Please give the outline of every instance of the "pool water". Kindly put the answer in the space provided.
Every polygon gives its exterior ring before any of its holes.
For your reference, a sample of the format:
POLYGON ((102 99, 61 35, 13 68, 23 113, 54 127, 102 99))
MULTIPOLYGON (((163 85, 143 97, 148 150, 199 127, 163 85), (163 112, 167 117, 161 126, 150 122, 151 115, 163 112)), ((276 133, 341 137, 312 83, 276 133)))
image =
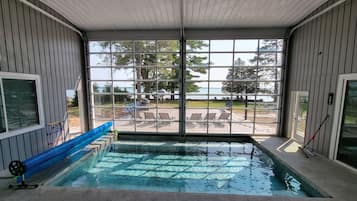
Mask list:
POLYGON ((109 150, 98 153, 78 162, 71 168, 62 173, 49 183, 54 186, 83 187, 114 189, 139 190, 174 192, 185 192, 252 195, 273 195, 311 197, 304 190, 304 186, 283 167, 278 165, 265 154, 251 143, 192 142, 186 143, 164 142, 152 142, 122 141, 113 143, 109 150), (254 146, 255 151, 252 160, 250 154, 254 146))

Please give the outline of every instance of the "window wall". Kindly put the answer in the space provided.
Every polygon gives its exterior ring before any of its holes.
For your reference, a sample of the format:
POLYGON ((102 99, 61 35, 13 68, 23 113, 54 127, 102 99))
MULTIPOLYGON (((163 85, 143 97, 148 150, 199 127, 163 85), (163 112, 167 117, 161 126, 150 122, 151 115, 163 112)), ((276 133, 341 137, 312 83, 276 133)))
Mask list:
POLYGON ((282 60, 283 40, 192 40, 187 42, 187 49, 186 61, 188 74, 186 72, 186 133, 219 134, 266 134, 273 135, 277 133, 277 126, 279 122, 280 88, 282 68, 282 60))
POLYGON ((184 86, 185 92, 185 130, 187 134, 209 134, 232 135, 239 134, 276 135, 279 121, 283 47, 283 40, 255 40, 186 40, 186 49, 185 68, 180 67, 179 41, 173 40, 117 41, 93 41, 89 43, 90 57, 90 82, 92 93, 92 114, 93 122, 97 125, 109 120, 113 121, 115 129, 125 132, 155 133, 166 132, 177 133, 179 129, 179 109, 180 89, 179 77, 181 69, 186 69, 184 86))
POLYGON ((179 45, 177 40, 145 40, 143 41, 94 41, 89 43, 90 77, 90 82, 92 94, 92 116, 95 126, 109 120, 114 122, 114 128, 120 131, 135 132, 178 132, 179 100, 178 80, 179 72, 179 45))

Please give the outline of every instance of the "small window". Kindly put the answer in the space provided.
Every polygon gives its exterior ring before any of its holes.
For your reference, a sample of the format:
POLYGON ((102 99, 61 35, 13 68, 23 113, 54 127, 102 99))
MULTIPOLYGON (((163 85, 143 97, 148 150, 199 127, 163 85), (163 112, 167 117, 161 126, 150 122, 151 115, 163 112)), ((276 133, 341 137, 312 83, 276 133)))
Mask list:
POLYGON ((0 133, 2 133, 6 131, 5 118, 4 113, 4 109, 3 109, 4 107, 2 99, 2 94, 0 89, 0 133))
POLYGON ((40 81, 40 77, 37 75, 10 73, 0 73, 0 84, 1 88, 0 93, 0 139, 16 135, 34 130, 43 127, 44 122, 43 113, 40 81))

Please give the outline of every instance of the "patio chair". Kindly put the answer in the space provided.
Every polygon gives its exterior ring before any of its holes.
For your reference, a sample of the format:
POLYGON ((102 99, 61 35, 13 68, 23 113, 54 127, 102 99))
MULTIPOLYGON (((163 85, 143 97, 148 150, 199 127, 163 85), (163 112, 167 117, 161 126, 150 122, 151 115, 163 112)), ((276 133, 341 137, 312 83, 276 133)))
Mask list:
POLYGON ((192 113, 190 118, 188 119, 191 120, 202 120, 202 114, 200 113, 192 113))
POLYGON ((159 113, 159 118, 160 120, 164 120, 165 121, 161 121, 160 124, 160 125, 165 126, 165 125, 169 125, 172 123, 169 121, 174 119, 172 117, 171 119, 169 113, 159 113))
POLYGON ((144 116, 145 120, 155 120, 156 119, 153 112, 144 112, 144 116))
POLYGON ((231 113, 224 112, 222 113, 221 113, 218 119, 219 120, 229 120, 230 114, 231 113))
POLYGON ((137 113, 134 112, 132 113, 131 114, 132 118, 134 119, 135 116, 135 120, 136 119, 142 119, 142 118, 139 112, 135 112, 137 113), (135 113, 135 115, 133 114, 135 113))
POLYGON ((204 119, 205 120, 215 120, 216 116, 216 113, 207 113, 204 119))
POLYGON ((215 126, 220 127, 224 127, 224 126, 223 122, 225 122, 229 120, 230 114, 231 113, 223 112, 222 112, 218 118, 219 121, 223 121, 222 122, 214 122, 215 126))
POLYGON ((191 121, 201 121, 202 119, 202 113, 192 113, 190 117, 191 118, 186 119, 190 121, 186 122, 187 125, 193 127, 194 125, 194 123, 192 122, 188 122, 191 121))
POLYGON ((201 126, 206 127, 207 126, 209 122, 207 122, 207 120, 210 121, 211 120, 215 120, 216 118, 216 113, 207 113, 204 119, 206 121, 202 123, 201 126))
POLYGON ((152 127, 156 127, 156 118, 153 112, 144 112, 144 119, 142 120, 149 120, 147 121, 141 121, 144 123, 140 124, 140 127, 145 127, 149 125, 152 125, 152 127))
POLYGON ((132 122, 134 123, 134 122, 138 124, 138 123, 142 123, 142 119, 143 119, 139 112, 132 112, 134 113, 130 113, 132 122))

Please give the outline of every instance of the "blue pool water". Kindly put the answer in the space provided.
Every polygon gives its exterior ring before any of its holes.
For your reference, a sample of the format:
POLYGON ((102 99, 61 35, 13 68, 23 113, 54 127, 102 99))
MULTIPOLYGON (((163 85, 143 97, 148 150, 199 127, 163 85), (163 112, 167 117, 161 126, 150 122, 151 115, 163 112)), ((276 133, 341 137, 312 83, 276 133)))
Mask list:
POLYGON ((248 143, 193 142, 186 143, 164 142, 143 142, 123 141, 112 144, 110 150, 95 154, 75 164, 69 169, 59 175, 49 183, 54 186, 85 187, 116 189, 160 191, 169 192, 188 192, 249 195, 274 195, 307 197, 311 196, 304 191, 304 186, 285 169, 277 164, 259 149, 255 148, 253 160, 249 157, 254 144, 248 143))

